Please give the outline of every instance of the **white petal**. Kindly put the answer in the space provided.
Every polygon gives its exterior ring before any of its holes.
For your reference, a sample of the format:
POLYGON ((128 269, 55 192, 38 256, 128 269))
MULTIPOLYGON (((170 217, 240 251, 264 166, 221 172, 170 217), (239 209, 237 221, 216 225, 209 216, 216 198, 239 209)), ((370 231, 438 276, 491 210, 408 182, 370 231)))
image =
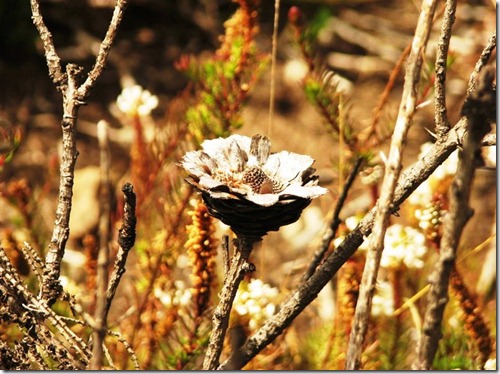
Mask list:
POLYGON ((230 136, 227 138, 220 138, 209 140, 205 140, 201 145, 206 153, 213 157, 220 157, 223 150, 230 147, 231 142, 236 141, 239 146, 243 150, 248 153, 249 152, 251 139, 248 137, 235 134, 230 136))
POLYGON ((291 195, 308 199, 316 198, 324 194, 328 191, 327 189, 319 186, 302 186, 298 184, 292 184, 286 188, 282 191, 281 191, 279 195, 291 195))
POLYGON ((279 195, 275 194, 250 194, 245 198, 248 200, 262 206, 269 206, 273 205, 277 203, 279 199, 279 195))
POLYGON ((273 154, 269 157, 268 161, 264 166, 265 171, 275 178, 284 182, 289 182, 294 180, 298 177, 301 182, 301 175, 306 170, 314 163, 314 159, 307 155, 301 155, 286 151, 281 151, 281 152, 273 154))

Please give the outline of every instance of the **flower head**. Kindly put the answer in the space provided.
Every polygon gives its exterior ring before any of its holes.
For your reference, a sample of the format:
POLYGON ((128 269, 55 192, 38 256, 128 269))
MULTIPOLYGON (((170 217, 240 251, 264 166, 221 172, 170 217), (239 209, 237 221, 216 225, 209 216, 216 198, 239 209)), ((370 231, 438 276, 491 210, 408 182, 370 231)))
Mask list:
POLYGON ((137 115, 141 116, 145 116, 150 114, 152 110, 156 108, 158 104, 158 98, 150 93, 148 90, 144 90, 140 85, 134 85, 129 87, 124 88, 120 95, 118 96, 117 100, 117 104, 120 110, 124 113, 131 116, 137 115))
POLYGON ((229 137, 203 141, 202 146, 203 150, 187 152, 180 163, 190 174, 186 181, 200 192, 211 214, 232 228, 236 234, 261 238, 269 231, 276 231, 282 226, 295 222, 300 216, 303 209, 310 203, 311 199, 324 194, 327 190, 318 185, 318 176, 313 175, 315 171, 312 167, 314 160, 309 156, 285 151, 270 153, 271 144, 266 136, 256 135, 251 138, 239 135, 233 135, 229 137))

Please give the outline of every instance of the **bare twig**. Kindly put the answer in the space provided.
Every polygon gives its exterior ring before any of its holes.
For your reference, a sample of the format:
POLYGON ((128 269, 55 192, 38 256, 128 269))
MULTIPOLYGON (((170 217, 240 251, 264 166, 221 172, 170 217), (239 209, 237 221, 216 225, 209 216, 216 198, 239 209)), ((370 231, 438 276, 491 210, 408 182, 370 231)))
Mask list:
POLYGON ((53 231, 46 258, 46 265, 44 269, 44 279, 41 289, 42 298, 47 301, 48 305, 52 305, 60 295, 62 291, 59 281, 61 263, 69 233, 69 222, 73 190, 74 172, 77 155, 75 136, 78 110, 88 95, 92 87, 102 72, 110 49, 122 17, 126 0, 117 0, 113 16, 104 39, 102 43, 94 66, 84 83, 80 87, 77 80, 83 69, 73 64, 68 64, 64 73, 50 33, 44 22, 40 12, 38 0, 31 0, 32 18, 42 40, 50 76, 58 89, 63 93, 63 116, 61 124, 62 130, 62 154, 60 168, 59 196, 56 211, 56 217, 53 231))
POLYGON ((450 207, 443 224, 443 235, 440 245, 440 256, 432 276, 431 287, 428 298, 428 305, 425 316, 422 336, 419 342, 417 358, 413 364, 413 370, 430 370, 441 336, 441 324, 445 307, 448 300, 448 288, 450 275, 454 266, 457 248, 464 226, 473 213, 469 205, 469 198, 477 162, 477 154, 481 145, 481 141, 490 129, 490 123, 495 119, 495 92, 492 86, 495 72, 491 69, 484 69, 479 77, 480 79, 478 90, 468 97, 462 110, 467 119, 467 124, 462 146, 459 150, 459 157, 457 173, 451 186, 450 207))
POLYGON ((321 244, 314 254, 313 258, 300 282, 303 283, 305 281, 310 278, 323 258, 336 234, 338 227, 341 222, 339 217, 342 208, 347 198, 348 193, 358 173, 363 161, 363 157, 359 157, 356 161, 344 185, 341 193, 337 201, 330 224, 322 238, 321 244))
POLYGON ((373 296, 383 248, 385 233, 389 222, 389 218, 394 208, 393 203, 395 190, 402 166, 402 154, 407 134, 411 124, 416 105, 418 84, 420 80, 421 69, 423 62, 423 57, 430 33, 437 0, 427 0, 422 3, 422 7, 408 61, 401 103, 391 143, 390 151, 386 165, 385 174, 381 189, 381 194, 378 201, 373 232, 369 239, 366 262, 360 288, 360 292, 357 304, 352 328, 350 336, 346 360, 346 369, 350 370, 359 369, 363 343, 366 335, 373 296))
POLYGON ((380 120, 382 114, 382 110, 389 100, 391 93, 395 86, 395 82, 401 71, 403 66, 403 64, 409 53, 411 49, 411 44, 408 44, 406 48, 402 51, 400 56, 393 69, 392 70, 386 85, 377 105, 372 112, 374 113, 372 122, 369 128, 368 134, 365 138, 372 143, 376 143, 378 139, 377 132, 378 124, 380 120))
POLYGON ((52 79, 54 84, 58 87, 64 88, 66 78, 61 67, 60 59, 56 52, 51 33, 46 26, 41 15, 38 2, 37 0, 31 0, 32 17, 34 25, 36 26, 43 44, 46 58, 49 70, 49 75, 52 79))
POLYGON ((468 87, 467 91, 467 95, 471 95, 476 89, 478 74, 482 69, 488 62, 491 57, 493 51, 496 47, 496 34, 493 34, 489 39, 479 58, 469 79, 468 87))
POLYGON ((95 322, 93 336, 93 355, 90 367, 91 370, 99 370, 102 368, 103 356, 103 344, 107 329, 107 312, 106 307, 107 301, 107 297, 106 293, 108 285, 109 250, 111 211, 110 205, 109 170, 110 166, 109 153, 109 147, 107 133, 107 125, 105 121, 100 121, 97 125, 97 135, 100 152, 100 186, 99 205, 100 209, 99 216, 99 249, 97 263, 97 284, 96 297, 95 322))
POLYGON ((455 20, 455 16, 457 1, 455 0, 447 0, 446 4, 440 36, 437 47, 435 67, 434 101, 435 109, 435 124, 438 137, 443 136, 450 128, 450 124, 447 117, 446 96, 446 87, 447 61, 452 27, 455 20))
POLYGON ((225 276, 223 287, 219 295, 219 302, 214 312, 212 330, 207 351, 203 365, 203 370, 215 370, 219 364, 219 358, 222 351, 225 335, 228 327, 231 308, 239 286, 245 274, 255 271, 255 266, 248 262, 249 257, 256 239, 252 238, 239 237, 235 242, 236 248, 232 257, 229 271, 225 276))
POLYGON ((133 191, 133 187, 130 183, 126 183, 122 188, 122 192, 124 193, 124 207, 123 222, 122 226, 119 230, 118 240, 119 248, 115 261, 107 292, 106 301, 105 316, 107 316, 120 281, 122 276, 125 272, 125 266, 128 254, 135 242, 136 216, 135 217, 136 197, 133 191))
POLYGON ((111 21, 105 36, 102 42, 94 65, 92 69, 89 73, 86 80, 78 89, 78 95, 81 100, 84 100, 88 95, 91 89, 101 74, 106 64, 107 59, 118 29, 122 19, 127 0, 116 0, 116 4, 114 10, 111 21))
MULTIPOLYGON (((315 273, 290 296, 287 301, 280 305, 276 314, 271 318, 243 345, 239 354, 233 354, 220 365, 218 369, 241 367, 248 362, 287 328, 293 321, 317 296, 320 291, 331 279, 345 262, 349 259, 370 233, 373 225, 376 208, 373 208, 361 221, 355 229, 349 233, 345 240, 330 254, 326 258, 324 262, 320 264, 315 273), (236 366, 235 358, 239 359, 236 366)), ((425 156, 402 173, 394 197, 393 206, 394 210, 424 181, 433 173, 435 169, 445 161, 456 148, 464 133, 465 125, 465 120, 461 120, 456 125, 453 130, 448 133, 446 137, 434 145, 425 156)))

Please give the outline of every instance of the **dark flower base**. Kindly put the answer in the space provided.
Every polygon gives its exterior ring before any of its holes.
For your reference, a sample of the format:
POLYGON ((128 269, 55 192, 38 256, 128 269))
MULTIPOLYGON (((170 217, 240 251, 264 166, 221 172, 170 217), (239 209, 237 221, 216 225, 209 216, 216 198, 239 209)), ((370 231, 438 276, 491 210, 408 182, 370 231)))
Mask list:
POLYGON ((278 231, 281 226, 287 225, 296 222, 299 218, 304 208, 310 204, 311 200, 292 196, 289 197, 283 196, 280 202, 272 206, 266 207, 261 206, 250 201, 236 198, 222 199, 224 198, 214 198, 204 191, 202 191, 202 197, 211 215, 219 219, 231 228, 236 235, 250 237, 261 238, 270 231, 278 231))

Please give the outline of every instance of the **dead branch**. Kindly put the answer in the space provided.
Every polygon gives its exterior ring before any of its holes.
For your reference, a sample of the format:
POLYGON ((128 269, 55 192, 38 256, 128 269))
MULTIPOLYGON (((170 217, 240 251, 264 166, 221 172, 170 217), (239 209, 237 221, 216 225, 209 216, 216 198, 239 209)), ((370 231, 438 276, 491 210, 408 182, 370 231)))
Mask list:
POLYGON ((62 320, 55 312, 46 305, 45 301, 31 293, 19 277, 1 246, 0 248, 0 303, 2 307, 0 311, 0 320, 10 323, 15 323, 25 331, 24 339, 29 350, 28 358, 30 363, 34 363, 43 368, 48 364, 50 360, 57 363, 59 369, 72 370, 85 368, 92 354, 87 346, 62 320), (38 348, 44 353, 38 353, 38 348), (46 358, 40 360, 42 356, 46 358))
POLYGON ((385 175, 381 189, 381 194, 376 206, 375 221, 372 234, 369 239, 366 262, 360 287, 360 291, 349 341, 346 363, 346 369, 350 370, 359 369, 363 343, 366 335, 372 300, 384 245, 385 233, 389 223, 389 218, 393 210, 394 193, 402 166, 402 153, 415 110, 417 97, 417 92, 425 50, 430 33, 437 2, 436 0, 429 0, 422 3, 422 7, 408 61, 401 103, 392 138, 390 150, 385 170, 385 175))
POLYGON ((450 203, 449 211, 445 218, 443 226, 443 235, 440 245, 440 256, 431 278, 431 287, 428 298, 428 305, 425 316, 422 336, 418 346, 418 356, 413 365, 414 370, 430 370, 441 336, 441 324, 445 307, 448 300, 448 288, 450 275, 454 267, 457 248, 464 226, 473 213, 468 204, 482 138, 490 131, 490 124, 495 118, 496 95, 493 86, 494 73, 493 69, 483 69, 479 77, 478 90, 467 98, 462 111, 466 119, 466 131, 464 135, 462 146, 459 150, 459 158, 457 173, 451 186, 450 203))
POLYGON ((121 227, 119 230, 118 240, 119 248, 115 261, 107 292, 106 298, 105 319, 107 315, 122 276, 125 272, 125 266, 128 254, 135 242, 136 232, 136 217, 135 213, 136 205, 136 196, 133 190, 132 184, 127 183, 122 187, 122 191, 124 194, 124 209, 123 222, 121 227))

